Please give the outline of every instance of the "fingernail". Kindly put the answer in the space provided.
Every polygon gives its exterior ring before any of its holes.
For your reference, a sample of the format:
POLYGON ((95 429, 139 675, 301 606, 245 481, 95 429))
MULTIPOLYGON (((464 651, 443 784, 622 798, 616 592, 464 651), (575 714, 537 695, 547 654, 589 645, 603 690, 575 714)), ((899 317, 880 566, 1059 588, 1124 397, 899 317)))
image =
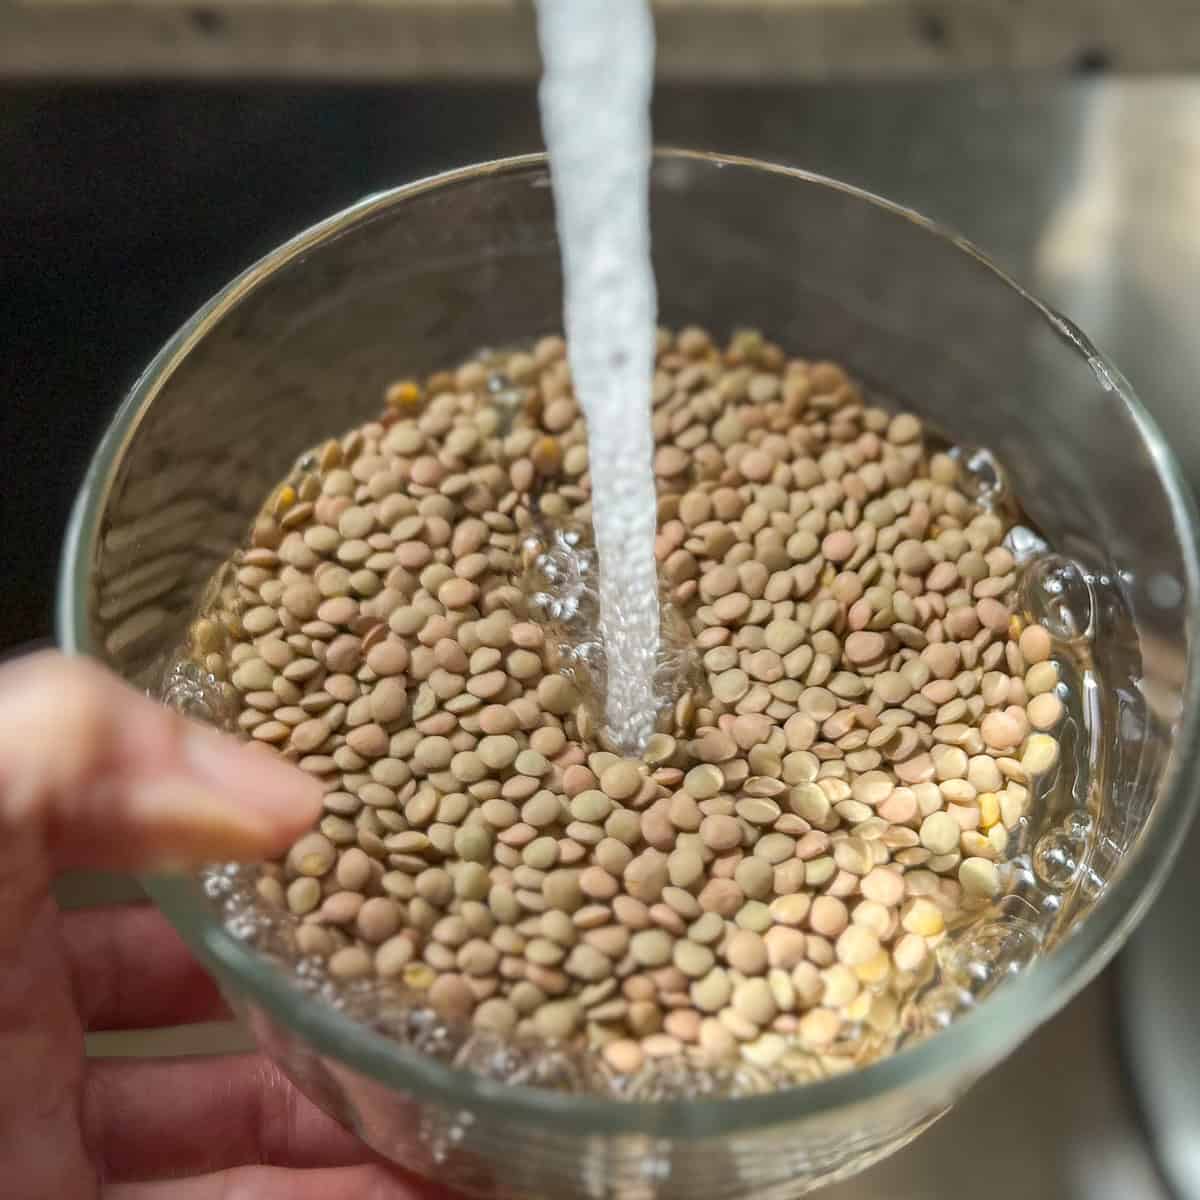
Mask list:
POLYGON ((255 809, 268 819, 285 821, 289 826, 307 824, 315 819, 321 804, 321 791, 317 781, 270 752, 254 750, 232 739, 200 727, 190 727, 184 741, 184 759, 196 778, 236 802, 255 809))
POLYGON ((129 784, 125 798, 129 843, 124 850, 138 868, 169 872, 214 861, 253 861, 284 849, 297 830, 277 814, 270 814, 232 794, 228 788, 213 786, 190 771, 188 775, 158 775, 129 784))

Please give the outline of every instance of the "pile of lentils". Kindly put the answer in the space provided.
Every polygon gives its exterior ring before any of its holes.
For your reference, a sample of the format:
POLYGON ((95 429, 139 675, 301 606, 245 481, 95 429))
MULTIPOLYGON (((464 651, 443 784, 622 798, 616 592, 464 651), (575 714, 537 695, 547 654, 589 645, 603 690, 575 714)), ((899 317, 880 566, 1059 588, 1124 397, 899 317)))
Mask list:
POLYGON ((309 454, 267 503, 206 615, 192 625, 192 655, 226 686, 244 734, 322 781, 326 797, 320 825, 257 875, 260 902, 294 919, 296 953, 338 981, 394 982, 451 1027, 573 1044, 621 1078, 656 1060, 783 1064, 894 1044, 907 999, 935 976, 936 948, 1004 891, 1006 853, 1039 778, 1056 766, 1062 704, 1050 635, 1013 612, 1018 572, 1003 539, 1012 520, 975 502, 953 454, 929 449, 920 419, 872 405, 840 365, 791 357, 756 332, 738 332, 723 349, 699 328, 660 334, 652 400, 659 524, 657 554, 667 596, 689 628, 699 672, 638 756, 606 749, 596 700, 571 677, 556 630, 532 618, 526 579, 547 527, 590 527, 588 453, 561 337, 388 388, 382 416, 309 454))

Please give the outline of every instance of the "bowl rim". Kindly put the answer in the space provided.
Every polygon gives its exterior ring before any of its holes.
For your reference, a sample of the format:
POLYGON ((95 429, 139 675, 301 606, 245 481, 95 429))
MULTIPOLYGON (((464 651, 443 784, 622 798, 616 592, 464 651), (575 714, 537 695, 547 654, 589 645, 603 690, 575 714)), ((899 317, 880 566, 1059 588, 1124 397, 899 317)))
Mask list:
MULTIPOLYGON (((1102 969, 1152 902, 1173 863, 1196 805, 1197 757, 1182 752, 1200 733, 1200 668, 1189 660, 1175 745, 1163 774, 1161 805, 1132 853, 1078 931, 933 1038, 868 1066, 819 1081, 737 1099, 625 1101, 505 1084, 442 1063, 387 1038, 293 987, 285 974, 224 930, 210 910, 198 903, 194 881, 161 875, 144 879, 146 888, 194 951, 229 982, 239 999, 255 1004, 320 1051, 393 1088, 459 1110, 489 1111, 500 1119, 538 1126, 546 1133, 628 1135, 699 1139, 826 1115, 913 1087, 925 1088, 941 1102, 966 1087, 1066 1003, 1102 969)), ((100 655, 88 623, 87 586, 116 465, 164 383, 207 332, 268 276, 346 230, 425 193, 496 176, 547 171, 547 157, 540 152, 463 166, 368 196, 289 239, 232 280, 179 329, 132 385, 96 450, 73 507, 61 559, 57 600, 57 639, 68 653, 100 655)), ((1074 325, 1019 285, 968 240, 914 211, 861 188, 802 169, 735 155, 665 147, 655 149, 656 165, 670 160, 780 175, 804 184, 832 189, 917 226, 972 258, 1032 307, 1091 366, 1101 386, 1119 394, 1155 465, 1169 505, 1186 576, 1184 621, 1189 647, 1200 633, 1200 564, 1197 557, 1197 518, 1190 491, 1169 446, 1123 376, 1074 325)))

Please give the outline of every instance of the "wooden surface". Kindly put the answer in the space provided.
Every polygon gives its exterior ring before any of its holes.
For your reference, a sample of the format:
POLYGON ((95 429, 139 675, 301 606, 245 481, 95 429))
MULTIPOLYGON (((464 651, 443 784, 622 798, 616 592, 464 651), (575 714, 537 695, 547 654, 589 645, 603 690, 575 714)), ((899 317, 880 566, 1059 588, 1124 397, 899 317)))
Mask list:
MULTIPOLYGON (((0 0, 0 78, 254 78, 378 80, 535 79, 538 68, 531 0, 0 0)), ((660 77, 675 80, 785 81, 842 77, 951 74, 982 69, 1087 69, 1109 65, 1132 71, 1179 71, 1200 66, 1200 2, 1194 0, 782 0, 656 0, 660 77)))

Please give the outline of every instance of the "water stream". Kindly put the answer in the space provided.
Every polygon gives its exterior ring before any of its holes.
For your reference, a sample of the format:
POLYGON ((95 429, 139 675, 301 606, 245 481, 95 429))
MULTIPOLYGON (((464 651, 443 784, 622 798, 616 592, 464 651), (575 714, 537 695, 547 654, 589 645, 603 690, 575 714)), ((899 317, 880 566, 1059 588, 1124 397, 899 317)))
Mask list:
POLYGON ((624 750, 637 750, 653 731, 656 706, 654 675, 661 626, 654 550, 656 507, 650 401, 654 365, 656 299, 649 241, 650 100, 653 80, 654 42, 652 19, 645 0, 541 0, 537 19, 545 70, 540 91, 543 128, 549 153, 564 276, 564 323, 576 395, 587 419, 594 536, 599 562, 600 625, 607 663, 606 712, 609 737, 624 750))

